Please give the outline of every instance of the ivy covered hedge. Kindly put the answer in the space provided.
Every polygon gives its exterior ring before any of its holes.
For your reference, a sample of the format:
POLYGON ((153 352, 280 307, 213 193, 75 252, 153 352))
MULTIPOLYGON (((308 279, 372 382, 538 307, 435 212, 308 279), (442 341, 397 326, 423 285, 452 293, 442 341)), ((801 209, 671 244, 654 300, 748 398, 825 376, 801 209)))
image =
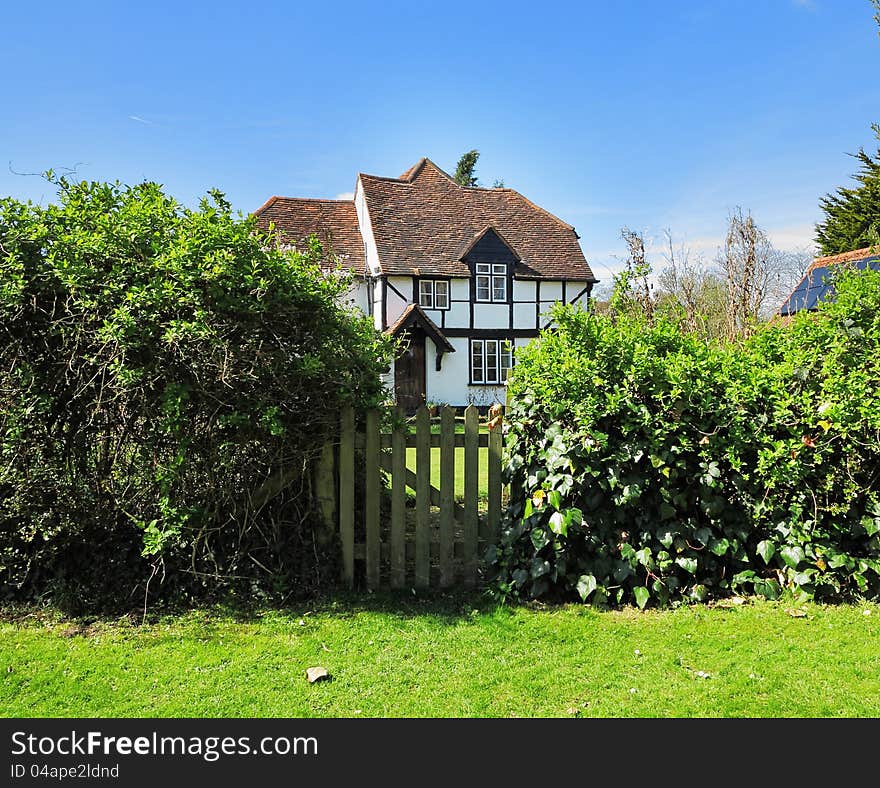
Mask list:
POLYGON ((555 311, 556 330, 549 331, 518 354, 508 394, 506 478, 513 489, 499 545, 490 549, 497 591, 504 596, 575 598, 599 604, 664 604, 686 599, 702 601, 735 593, 755 593, 775 598, 785 590, 812 599, 876 598, 880 592, 880 273, 840 273, 836 299, 813 313, 798 314, 790 324, 768 324, 744 342, 726 345, 705 342, 663 319, 615 318, 564 306, 555 311))
POLYGON ((323 275, 317 264, 319 247, 303 253, 279 250, 272 237, 258 232, 253 219, 236 216, 218 191, 194 210, 183 207, 154 184, 75 183, 60 179, 57 203, 42 207, 8 198, 0 200, 0 598, 47 598, 77 609, 138 606, 158 594, 187 598, 229 590, 282 597, 333 579, 333 546, 318 531, 310 468, 343 404, 371 406, 384 397, 380 376, 389 350, 366 319, 340 305, 346 281, 323 275))

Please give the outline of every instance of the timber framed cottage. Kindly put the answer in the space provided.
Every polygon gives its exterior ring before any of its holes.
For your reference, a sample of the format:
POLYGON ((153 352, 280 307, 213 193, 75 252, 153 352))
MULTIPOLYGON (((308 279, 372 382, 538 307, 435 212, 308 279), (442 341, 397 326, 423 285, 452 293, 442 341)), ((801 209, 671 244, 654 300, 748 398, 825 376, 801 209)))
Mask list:
POLYGON ((529 341, 548 325, 546 312, 554 302, 586 303, 596 281, 572 227, 510 188, 463 187, 425 157, 397 178, 358 174, 353 201, 272 197, 254 213, 263 229, 274 226, 281 244, 302 247, 313 234, 322 242, 326 267, 351 269, 356 276, 348 297, 372 319, 377 329, 405 339, 387 379, 398 404, 411 412, 424 402, 485 406, 505 400, 505 383, 513 361, 513 348, 529 341))

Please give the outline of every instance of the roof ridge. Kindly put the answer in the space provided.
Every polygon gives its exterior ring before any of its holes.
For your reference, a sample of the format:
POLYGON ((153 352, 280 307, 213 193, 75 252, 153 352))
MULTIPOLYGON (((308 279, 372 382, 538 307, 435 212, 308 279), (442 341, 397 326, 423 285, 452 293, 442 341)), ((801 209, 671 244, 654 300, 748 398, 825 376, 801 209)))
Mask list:
POLYGON ((880 254, 880 246, 874 245, 851 251, 822 256, 814 258, 810 266, 811 269, 841 262, 853 261, 880 254))
POLYGON ((281 200, 290 201, 311 202, 334 203, 353 203, 354 199, 322 198, 294 197, 277 196, 273 196, 267 203, 281 200))

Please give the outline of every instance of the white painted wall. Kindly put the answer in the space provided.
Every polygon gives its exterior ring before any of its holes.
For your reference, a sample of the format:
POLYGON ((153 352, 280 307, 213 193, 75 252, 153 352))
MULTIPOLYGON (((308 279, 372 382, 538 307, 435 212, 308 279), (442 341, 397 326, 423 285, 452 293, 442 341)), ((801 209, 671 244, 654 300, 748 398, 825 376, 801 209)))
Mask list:
POLYGON ((587 302, 587 294, 584 290, 588 283, 584 281, 569 281, 566 285, 566 303, 579 303, 585 306, 587 302), (579 298, 575 299, 578 294, 581 294, 579 298))
POLYGON ((373 279, 371 288, 372 294, 372 311, 374 326, 379 331, 383 330, 382 321, 382 285, 381 280, 373 279))
POLYGON ((365 314, 370 314, 370 306, 369 289, 364 279, 359 277, 353 277, 342 298, 343 303, 349 304, 355 307, 365 314))
POLYGON ((506 303, 501 304, 487 303, 474 303, 474 328, 483 328, 490 329, 507 328, 509 325, 509 305, 506 303))
POLYGON ((470 294, 470 279, 465 279, 457 278, 451 280, 450 291, 452 300, 461 300, 468 301, 470 294))
MULTIPOLYGON (((432 402, 445 403, 459 407, 463 407, 473 403, 479 406, 487 406, 497 402, 504 404, 506 400, 506 386, 468 386, 469 374, 469 340, 465 338, 453 338, 449 340, 457 352, 443 354, 441 371, 436 373, 436 348, 429 339, 426 344, 427 400, 432 402)), ((529 343, 529 338, 515 340, 516 348, 529 343)))
POLYGON ((386 304, 388 325, 392 325, 399 317, 410 302, 412 294, 412 278, 401 276, 388 276, 389 285, 393 285, 406 299, 402 298, 389 286, 387 290, 387 299, 386 304))
POLYGON ((468 303, 451 303, 450 308, 446 313, 445 318, 445 326, 448 328, 469 328, 470 308, 468 303))
POLYGON ((536 312, 534 302, 526 304, 514 304, 514 328, 535 329, 535 324, 536 312))
POLYGON ((528 300, 534 302, 536 295, 536 283, 532 280, 525 280, 513 279, 513 297, 515 301, 521 301, 528 300))

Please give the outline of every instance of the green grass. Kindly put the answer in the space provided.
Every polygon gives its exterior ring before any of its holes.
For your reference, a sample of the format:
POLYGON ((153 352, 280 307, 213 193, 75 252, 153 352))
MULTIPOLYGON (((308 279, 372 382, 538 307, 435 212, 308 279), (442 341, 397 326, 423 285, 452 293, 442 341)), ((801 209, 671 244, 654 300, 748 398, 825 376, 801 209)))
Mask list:
POLYGON ((420 598, 373 595, 308 608, 249 614, 198 610, 140 626, 127 619, 76 625, 37 613, 0 622, 0 712, 1 716, 208 717, 404 716, 795 717, 880 717, 880 605, 798 606, 806 617, 791 616, 792 603, 753 602, 736 608, 696 606, 664 611, 601 612, 577 606, 551 608, 495 607, 477 596, 420 598), (309 686, 304 677, 306 667, 322 664, 332 673, 332 681, 309 686))
MULTIPOLYGON (((480 501, 488 499, 488 450, 485 446, 478 449, 479 457, 478 489, 480 501)), ((457 499, 464 499, 464 447, 455 447, 454 494, 457 499)), ((439 489, 440 483, 440 447, 433 447, 431 451, 431 484, 439 489)), ((407 466, 411 471, 416 471, 416 448, 407 448, 407 466)))

